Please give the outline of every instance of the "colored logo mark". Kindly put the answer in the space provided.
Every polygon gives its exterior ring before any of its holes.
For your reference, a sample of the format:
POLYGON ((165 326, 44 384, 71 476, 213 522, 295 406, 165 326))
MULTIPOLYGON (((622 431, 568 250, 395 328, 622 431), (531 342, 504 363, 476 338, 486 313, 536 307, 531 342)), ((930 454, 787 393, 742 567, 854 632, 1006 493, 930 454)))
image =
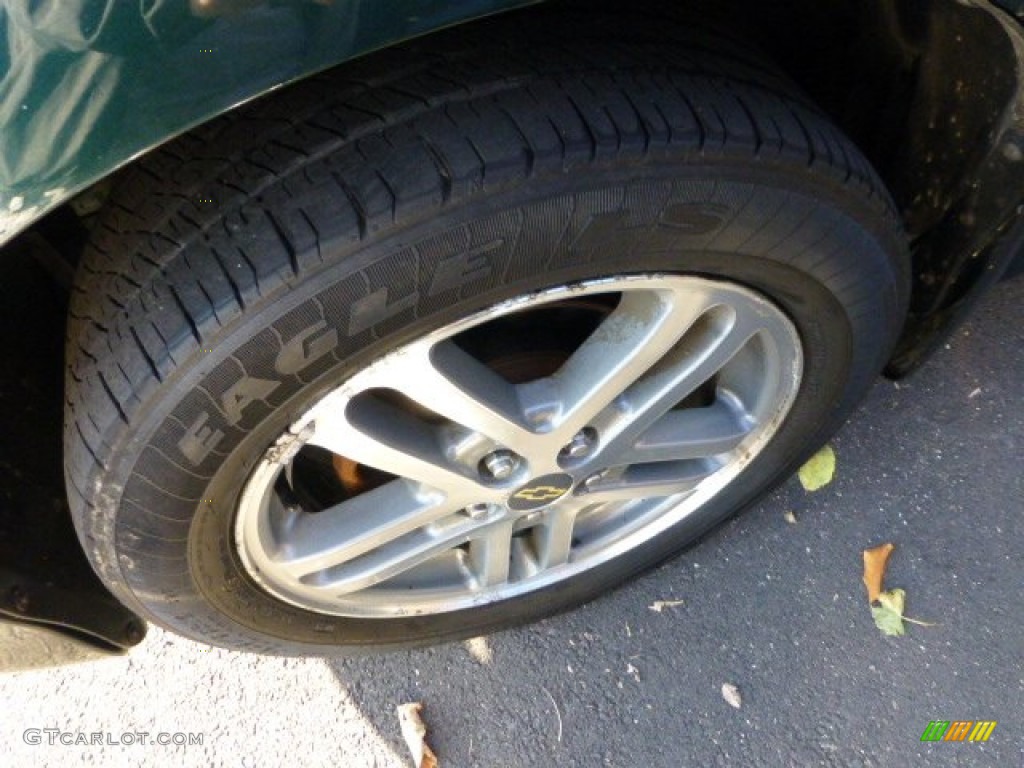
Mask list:
POLYGON ((956 741, 983 742, 988 740, 998 721, 930 721, 920 740, 933 742, 938 741, 956 741))

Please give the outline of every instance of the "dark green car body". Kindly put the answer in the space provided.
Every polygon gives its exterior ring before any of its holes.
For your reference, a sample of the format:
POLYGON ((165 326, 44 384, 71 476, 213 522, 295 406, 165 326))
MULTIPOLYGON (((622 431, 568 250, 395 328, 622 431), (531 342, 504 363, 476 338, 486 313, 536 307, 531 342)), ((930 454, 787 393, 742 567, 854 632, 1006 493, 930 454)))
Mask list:
POLYGON ((522 0, 200 0, 60 0, 56 2, 9 0, 0 6, 0 32, 5 42, 0 54, 0 244, 51 209, 144 151, 245 101, 366 52, 458 22, 525 4, 522 0))

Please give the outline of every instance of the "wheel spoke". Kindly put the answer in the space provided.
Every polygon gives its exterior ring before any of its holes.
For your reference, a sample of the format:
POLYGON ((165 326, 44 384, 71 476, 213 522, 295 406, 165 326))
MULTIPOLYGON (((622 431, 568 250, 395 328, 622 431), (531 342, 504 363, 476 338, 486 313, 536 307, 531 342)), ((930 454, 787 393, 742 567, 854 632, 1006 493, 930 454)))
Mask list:
POLYGON ((525 423, 515 387, 488 367, 449 340, 444 340, 431 347, 418 348, 395 360, 387 372, 386 385, 400 392, 412 400, 464 427, 488 437, 496 443, 523 451, 528 450, 535 437, 525 423))
POLYGON ((370 398, 351 400, 343 413, 332 411, 317 416, 315 432, 308 442, 359 463, 441 490, 448 496, 471 495, 481 489, 472 469, 453 462, 444 454, 436 428, 423 423, 397 408, 370 398))
POLYGON ((477 532, 489 524, 457 515, 451 515, 427 526, 419 528, 403 535, 355 558, 333 565, 314 580, 318 586, 337 596, 365 589, 407 572, 470 540, 477 532))
POLYGON ((548 510, 543 521, 535 527, 533 532, 539 568, 549 568, 568 563, 571 551, 576 517, 581 505, 567 503, 548 510))
POLYGON ((480 534, 469 541, 468 564, 475 586, 480 589, 505 584, 509 579, 512 554, 512 537, 515 524, 511 521, 504 521, 487 526, 480 534))
POLYGON ((631 447, 616 457, 617 462, 623 464, 633 464, 697 459, 727 452, 734 449, 750 431, 740 413, 725 401, 720 400, 707 407, 670 411, 661 417, 636 440, 631 447))
POLYGON ((625 464, 634 461, 657 461, 655 445, 665 446, 664 459, 696 457, 685 449, 680 455, 673 455, 665 442, 673 439, 686 442, 689 430, 693 430, 693 451, 706 437, 711 454, 721 444, 727 451, 736 444, 731 441, 750 429, 740 403, 717 400, 710 409, 687 409, 676 414, 669 414, 670 409, 707 382, 737 355, 759 330, 759 325, 750 314, 736 312, 732 307, 715 307, 706 313, 652 371, 622 394, 616 412, 606 415, 606 420, 597 427, 602 437, 601 462, 625 464), (645 451, 637 443, 647 441, 651 457, 630 459, 635 451, 645 451))
POLYGON ((702 461, 684 461, 633 465, 616 477, 596 480, 585 485, 577 492, 579 500, 589 503, 619 502, 647 498, 659 498, 693 491, 700 483, 719 467, 712 462, 702 461))
POLYGON ((274 558, 276 564, 297 579, 355 559, 404 535, 453 513, 459 506, 435 494, 425 494, 407 481, 398 479, 317 513, 299 513, 285 517, 283 523, 277 526, 279 539, 285 540, 274 558))
POLYGON ((552 437, 552 443, 565 442, 590 422, 663 357, 705 309, 700 296, 689 296, 689 303, 679 302, 673 294, 650 291, 625 291, 617 307, 570 357, 553 378, 560 394, 562 410, 552 437))

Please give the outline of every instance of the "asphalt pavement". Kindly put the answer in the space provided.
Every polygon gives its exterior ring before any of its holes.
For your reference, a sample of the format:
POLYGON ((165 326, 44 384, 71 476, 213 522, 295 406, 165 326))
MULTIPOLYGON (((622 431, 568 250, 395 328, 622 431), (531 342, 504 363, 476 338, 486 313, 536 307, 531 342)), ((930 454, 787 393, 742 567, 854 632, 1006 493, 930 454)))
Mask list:
MULTIPOLYGON (((921 371, 899 384, 882 380, 832 444, 838 460, 834 482, 810 495, 793 479, 751 510, 717 530, 681 557, 615 593, 572 613, 472 643, 378 657, 329 661, 263 658, 204 647, 156 629, 130 655, 69 664, 0 674, 0 765, 199 766, 410 766, 394 707, 408 701, 423 701, 430 742, 444 767, 623 766, 1024 766, 1024 397, 1024 274, 1001 283, 971 318, 921 371), (895 543, 885 585, 907 590, 907 614, 935 626, 910 626, 905 637, 883 637, 873 624, 861 579, 861 550, 886 541, 895 543), (986 743, 920 742, 931 720, 992 720, 998 723, 986 743), (173 746, 140 743, 142 733, 181 740, 198 733, 203 744, 173 746), (722 698, 723 683, 737 686, 743 701, 737 710, 722 698)), ((4 468, 2 482, 22 490, 0 494, 8 509, 43 480, 4 468)), ((39 279, 40 296, 25 311, 43 313, 60 299, 39 279)), ((0 646, 0 667, 28 667, 28 657, 0 646)), ((53 333, 54 324, 21 325, 19 332, 53 333)), ((60 346, 40 337, 35 355, 60 346)), ((17 430, 7 429, 3 441, 19 440, 17 430)), ((39 510, 19 508, 30 521, 39 510)))

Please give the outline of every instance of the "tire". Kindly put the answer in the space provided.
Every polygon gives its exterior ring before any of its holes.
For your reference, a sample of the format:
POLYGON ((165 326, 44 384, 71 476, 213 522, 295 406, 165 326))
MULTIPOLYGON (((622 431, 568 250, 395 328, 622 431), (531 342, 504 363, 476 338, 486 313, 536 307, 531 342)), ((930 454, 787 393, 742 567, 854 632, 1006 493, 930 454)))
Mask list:
MULTIPOLYGON (((244 107, 143 157, 120 178, 78 270, 69 326, 65 457, 71 508, 84 549, 101 578, 125 604, 160 625, 203 642, 257 652, 335 654, 449 641, 517 625, 578 605, 668 558, 788 475, 840 426, 884 364, 905 316, 909 281, 906 245, 888 193, 855 146, 766 64, 710 37, 652 40, 577 26, 571 46, 544 41, 511 16, 379 54, 244 107), (555 519, 570 499, 601 488, 608 473, 573 474, 613 442, 597 428, 581 429, 543 478, 529 473, 543 462, 448 423, 467 387, 499 411, 509 391, 540 414, 546 401, 522 381, 573 382, 567 360, 613 318, 635 319, 655 305, 676 311, 700 294, 714 299, 693 328, 725 328, 720 317, 760 317, 756 335, 671 411, 672 419, 701 418, 734 394, 750 407, 744 432, 713 457, 661 458, 643 472, 703 471, 684 493, 674 474, 667 495, 601 502, 638 520, 630 529, 601 517, 601 503, 578 514, 565 563, 526 555, 503 587, 500 543, 461 545, 388 592, 371 570, 393 550, 368 538, 358 574, 370 585, 342 599, 316 591, 348 566, 299 578, 292 561, 331 535, 341 548, 360 516, 315 517, 337 499, 375 520, 372 499, 431 498, 412 463, 413 480, 373 479, 366 463, 329 457, 313 439, 372 431, 385 446, 433 446, 446 434, 441 465, 486 478, 488 502, 465 506, 453 526, 513 514, 514 496, 531 509, 521 518, 555 519), (428 347, 455 356, 437 366, 469 371, 462 391, 439 389, 393 361, 428 347), (391 387, 420 401, 380 394, 391 387)), ((688 329, 637 382, 652 387, 659 373, 682 376, 682 350, 694 332, 688 329)), ((591 359, 591 371, 645 354, 641 334, 591 359)), ((541 524, 517 530, 511 547, 532 548, 541 524)), ((619 424, 614 401, 592 423, 619 424)), ((575 402, 560 393, 551 408, 571 412, 575 402)), ((615 469, 618 487, 642 471, 615 469)), ((563 417, 543 415, 539 434, 563 417)))

